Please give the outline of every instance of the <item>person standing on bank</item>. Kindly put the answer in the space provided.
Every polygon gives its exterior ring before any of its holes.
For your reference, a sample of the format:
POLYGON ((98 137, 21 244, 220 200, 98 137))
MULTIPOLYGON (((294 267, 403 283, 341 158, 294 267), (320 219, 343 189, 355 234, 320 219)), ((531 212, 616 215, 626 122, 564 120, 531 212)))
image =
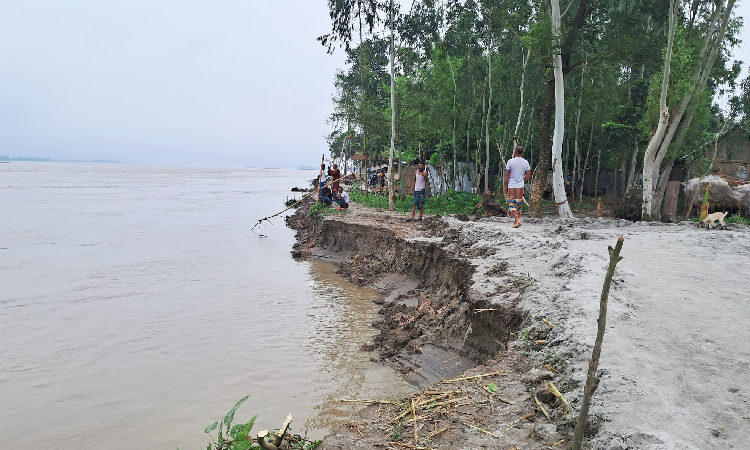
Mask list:
POLYGON ((413 194, 413 204, 410 221, 414 220, 415 212, 418 208, 420 213, 419 220, 422 220, 424 206, 426 199, 426 189, 429 184, 428 174, 423 163, 420 163, 415 173, 415 175, 411 190, 413 194))
POLYGON ((338 168, 337 164, 333 163, 332 169, 328 168, 327 175, 331 176, 333 181, 332 186, 331 188, 332 192, 337 193, 339 188, 340 171, 338 168))
POLYGON ((529 162, 523 158, 523 147, 519 145, 514 151, 514 157, 507 162, 503 191, 508 203, 508 213, 515 221, 513 228, 521 227, 521 221, 522 203, 524 195, 524 184, 529 180, 531 175, 529 162))

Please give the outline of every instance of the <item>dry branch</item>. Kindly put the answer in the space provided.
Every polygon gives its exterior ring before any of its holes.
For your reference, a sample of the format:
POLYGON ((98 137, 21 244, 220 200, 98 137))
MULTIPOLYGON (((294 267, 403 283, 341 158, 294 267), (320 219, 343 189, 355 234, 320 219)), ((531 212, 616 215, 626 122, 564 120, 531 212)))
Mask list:
POLYGON ((600 310, 598 322, 598 329, 591 360, 589 364, 586 383, 584 389, 584 393, 574 435, 572 446, 572 450, 580 450, 581 446, 589 408, 592 397, 599 384, 599 380, 596 376, 596 372, 598 367, 604 335, 606 327, 606 320, 608 296, 613 275, 617 264, 623 258, 619 256, 624 242, 624 236, 619 236, 615 248, 609 247, 610 260, 600 298, 600 310))
POLYGON ((542 321, 546 323, 550 328, 553 328, 555 325, 550 322, 545 316, 543 319, 542 317, 542 321))

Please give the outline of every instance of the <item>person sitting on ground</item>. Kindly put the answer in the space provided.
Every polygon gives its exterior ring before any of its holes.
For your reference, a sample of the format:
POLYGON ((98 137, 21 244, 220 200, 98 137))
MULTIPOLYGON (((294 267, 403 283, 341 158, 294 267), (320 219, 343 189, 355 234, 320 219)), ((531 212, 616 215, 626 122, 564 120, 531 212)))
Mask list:
POLYGON ((419 220, 422 220, 424 206, 426 199, 426 189, 429 185, 429 181, 427 173, 424 163, 419 163, 418 168, 415 173, 415 177, 411 189, 413 196, 413 204, 410 221, 414 219, 416 209, 420 210, 419 220))
POLYGON ((332 167, 328 169, 327 174, 327 175, 331 176, 333 181, 332 186, 332 190, 334 193, 338 192, 339 186, 339 181, 341 172, 338 168, 337 164, 334 163, 332 167))
POLYGON ((332 204, 332 193, 331 189, 327 186, 325 181, 324 181, 320 183, 321 187, 319 195, 319 201, 329 206, 332 204))
POLYGON ((523 158, 523 147, 519 145, 514 152, 514 157, 507 162, 503 191, 507 199, 509 215, 514 218, 515 222, 513 228, 521 227, 521 221, 522 203, 524 195, 524 188, 525 182, 529 180, 531 175, 529 162, 523 158))
POLYGON ((349 195, 344 191, 342 187, 339 187, 332 201, 338 204, 341 208, 346 209, 349 207, 349 195))

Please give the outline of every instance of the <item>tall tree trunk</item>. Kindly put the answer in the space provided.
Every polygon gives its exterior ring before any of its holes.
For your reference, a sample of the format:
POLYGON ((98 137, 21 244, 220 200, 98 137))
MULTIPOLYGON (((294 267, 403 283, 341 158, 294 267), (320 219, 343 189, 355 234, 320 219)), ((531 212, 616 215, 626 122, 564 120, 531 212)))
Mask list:
POLYGON ((488 74, 489 98, 487 107, 486 130, 485 132, 486 144, 485 179, 484 187, 485 191, 489 191, 490 159, 490 126, 491 108, 493 92, 492 87, 491 55, 490 46, 488 42, 488 53, 487 57, 488 61, 488 74))
POLYGON ((586 174, 586 170, 588 165, 590 152, 593 140, 594 128, 596 120, 596 107, 595 107, 593 116, 589 141, 586 154, 584 161, 583 171, 581 173, 581 187, 579 191, 579 202, 583 203, 582 202, 583 190, 583 185, 585 180, 586 174))
POLYGON ((576 183, 579 178, 580 164, 579 141, 579 136, 580 120, 582 108, 582 101, 583 85, 585 73, 585 69, 582 69, 581 78, 580 89, 578 103, 578 109, 576 119, 574 142, 574 153, 572 178, 571 197, 574 201, 576 192, 576 183))
MULTIPOLYGON (((689 90, 684 98, 679 112, 673 123, 675 127, 671 126, 657 156, 654 171, 656 175, 662 160, 666 154, 677 125, 681 125, 674 143, 679 147, 682 144, 702 95, 721 46, 735 1, 729 0, 718 35, 711 45, 711 49, 697 87, 695 85, 696 76, 702 65, 698 64, 689 90), (692 104, 683 123, 679 122, 689 102, 692 94, 692 104)), ((724 1, 719 1, 712 17, 712 25, 704 41, 699 58, 700 60, 705 53, 708 37, 712 37, 717 13, 724 1)), ((667 181, 659 182, 655 195, 655 208, 659 211, 667 181)), ((662 176, 668 180, 673 165, 668 163, 665 167, 662 176)))
POLYGON ((660 114, 657 128, 649 143, 644 157, 643 178, 643 191, 642 220, 651 221, 652 212, 653 190, 653 175, 655 160, 657 155, 657 151, 666 131, 670 116, 666 101, 670 74, 672 53, 676 22, 679 4, 676 0, 670 0, 668 41, 664 67, 664 73, 662 83, 660 101, 660 114))
POLYGON ((540 144, 538 160, 536 167, 533 173, 531 198, 529 216, 538 218, 541 217, 541 203, 546 186, 551 160, 551 135, 550 131, 552 112, 552 107, 555 96, 555 81, 553 79, 548 81, 548 89, 546 99, 540 113, 540 144))
POLYGON ((518 144, 518 135, 524 111, 524 88, 525 74, 528 61, 530 53, 530 51, 527 51, 527 55, 524 57, 522 52, 522 67, 523 67, 519 89, 520 93, 520 100, 519 111, 515 129, 513 137, 513 148, 510 150, 514 151, 518 144))
POLYGON ((602 146, 600 145, 598 146, 597 165, 596 173, 595 186, 595 196, 599 196, 600 178, 600 166, 601 160, 602 146))
POLYGON ((389 179, 388 183, 389 205, 389 210, 395 210, 394 197, 394 173, 393 168, 395 145, 395 123, 396 119, 395 100, 395 72, 394 68, 395 52, 395 47, 394 32, 395 28, 394 19, 394 1, 390 0, 390 7, 391 32, 390 47, 390 61, 391 83, 391 117, 392 121, 391 128, 390 154, 389 156, 388 175, 389 179))
POLYGON ((663 201, 665 190, 674 164, 675 158, 669 158, 666 163, 660 175, 657 188, 654 197, 654 208, 657 212, 661 213, 661 205, 663 201))
MULTIPOLYGON (((561 218, 572 218, 573 216, 567 197, 565 189, 564 180, 563 162, 561 158, 564 129, 564 86, 561 51, 558 45, 553 51, 555 86, 555 124, 552 148, 552 158, 553 180, 554 197, 557 207, 558 213, 561 218)), ((551 0, 552 12, 552 27, 553 35, 558 43, 560 38, 560 13, 559 0, 551 0)))
POLYGON ((454 88, 453 103, 453 109, 452 113, 453 117, 452 143, 453 149, 453 165, 452 170, 453 184, 454 190, 458 190, 457 187, 457 176, 456 172, 457 168, 457 154, 456 131, 456 113, 457 91, 457 87, 455 75, 453 67, 449 57, 447 57, 451 73, 454 88))
MULTIPOLYGON (((709 22, 709 27, 696 60, 692 79, 689 87, 683 97, 678 110, 672 119, 655 159, 652 177, 657 178, 663 159, 666 155, 676 131, 681 124, 682 118, 692 98, 700 98, 717 56, 725 33, 735 0, 730 0, 718 34, 715 40, 711 43, 713 36, 724 1, 718 0, 709 22), (711 42, 708 59, 704 61, 709 46, 711 42)), ((659 211, 666 182, 660 183, 656 191, 654 209, 659 211)), ((690 123, 687 119, 681 128, 687 131, 690 123)), ((692 120, 692 114, 689 114, 690 120, 692 120)), ((696 101, 693 107, 698 106, 696 101)))
POLYGON ((636 137, 634 140, 634 149, 633 154, 631 160, 630 170, 627 181, 627 186, 626 190, 630 190, 634 183, 636 165, 638 152, 638 140, 636 137))

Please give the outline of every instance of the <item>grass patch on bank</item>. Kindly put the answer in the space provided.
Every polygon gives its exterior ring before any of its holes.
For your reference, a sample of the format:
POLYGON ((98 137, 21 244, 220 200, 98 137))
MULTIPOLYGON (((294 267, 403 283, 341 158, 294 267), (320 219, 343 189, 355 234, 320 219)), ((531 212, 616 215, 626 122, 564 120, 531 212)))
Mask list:
MULTIPOLYGON (((481 197, 472 194, 468 192, 457 192, 449 189, 448 193, 447 214, 470 214, 473 208, 481 201, 481 197)), ((349 192, 350 200, 371 208, 388 209, 388 195, 377 195, 370 192, 368 196, 355 185, 354 188, 349 192)), ((428 214, 446 214, 446 203, 445 196, 437 196, 427 197, 424 208, 424 212, 428 214)), ((413 196, 405 196, 402 198, 396 197, 394 204, 396 211, 404 213, 410 213, 413 205, 413 196)))

